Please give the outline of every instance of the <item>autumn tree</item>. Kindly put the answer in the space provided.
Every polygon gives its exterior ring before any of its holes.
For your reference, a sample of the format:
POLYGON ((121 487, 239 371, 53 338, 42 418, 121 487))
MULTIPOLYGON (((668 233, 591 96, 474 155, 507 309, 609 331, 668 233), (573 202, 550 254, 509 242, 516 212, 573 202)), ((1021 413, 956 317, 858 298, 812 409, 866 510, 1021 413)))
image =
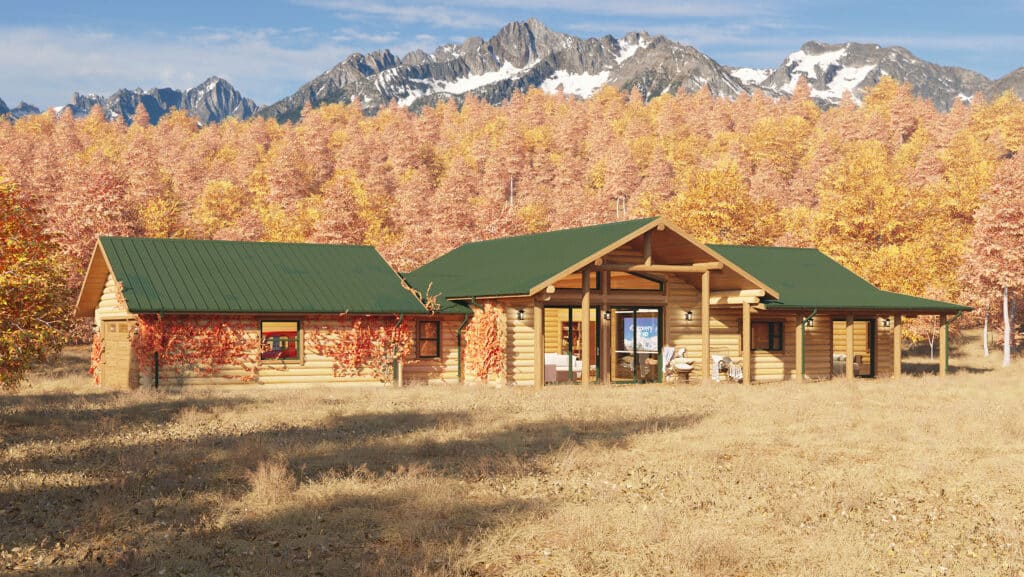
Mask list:
POLYGON ((976 222, 971 242, 970 258, 979 285, 988 288, 987 294, 998 291, 1002 300, 1003 332, 1003 366, 1009 366, 1014 335, 1010 304, 1011 298, 1019 298, 1024 295, 1024 197, 1019 188, 1024 180, 1024 155, 1018 154, 1011 160, 1003 164, 995 176, 993 187, 977 211, 976 222))
POLYGON ((16 388, 33 365, 43 361, 60 350, 66 340, 70 323, 70 301, 65 268, 59 246, 46 233, 42 223, 43 217, 35 202, 24 194, 11 182, 0 180, 0 242, 2 246, 0 253, 0 389, 16 388))

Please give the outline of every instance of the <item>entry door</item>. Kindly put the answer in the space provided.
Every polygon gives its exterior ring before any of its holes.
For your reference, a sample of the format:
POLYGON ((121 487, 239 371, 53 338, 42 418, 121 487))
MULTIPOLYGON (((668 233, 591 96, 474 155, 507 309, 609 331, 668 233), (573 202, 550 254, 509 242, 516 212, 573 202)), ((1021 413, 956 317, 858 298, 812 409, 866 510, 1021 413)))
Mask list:
POLYGON ((134 323, 130 321, 103 321, 103 355, 101 371, 101 381, 103 385, 109 387, 126 389, 133 386, 132 363, 130 333, 134 323))
POLYGON ((661 379, 661 361, 660 357, 661 341, 661 312, 660 308, 619 307, 612 310, 611 340, 613 349, 612 366, 612 380, 619 382, 653 382, 661 379))

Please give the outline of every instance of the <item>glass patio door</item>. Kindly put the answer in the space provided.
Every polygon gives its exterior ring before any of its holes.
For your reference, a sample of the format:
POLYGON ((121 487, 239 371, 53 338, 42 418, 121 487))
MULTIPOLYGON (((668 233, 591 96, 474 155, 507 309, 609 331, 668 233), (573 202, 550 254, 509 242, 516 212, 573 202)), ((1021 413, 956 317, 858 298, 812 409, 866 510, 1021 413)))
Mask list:
POLYGON ((619 382, 653 382, 661 379, 661 361, 660 357, 661 341, 661 310, 657 308, 617 307, 612 310, 611 337, 613 351, 612 362, 612 380, 619 382))
POLYGON ((593 381, 599 380, 600 336, 599 328, 600 308, 591 308, 589 322, 583 322, 584 317, 582 309, 578 307, 545 307, 545 383, 561 383, 578 382, 582 377, 582 371, 588 370, 593 381), (583 367, 582 332, 585 326, 590 333, 590 367, 583 367))

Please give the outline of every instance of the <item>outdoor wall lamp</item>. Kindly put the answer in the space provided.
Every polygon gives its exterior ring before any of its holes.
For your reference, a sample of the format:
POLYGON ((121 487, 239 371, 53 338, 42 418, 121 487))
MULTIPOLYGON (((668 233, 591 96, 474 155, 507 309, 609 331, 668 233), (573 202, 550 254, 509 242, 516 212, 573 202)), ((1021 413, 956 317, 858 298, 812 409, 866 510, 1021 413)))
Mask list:
POLYGON ((814 322, 813 317, 811 318, 807 318, 805 321, 805 326, 808 327, 812 327, 814 326, 814 322))
POLYGON ((517 320, 521 321, 525 319, 524 318, 525 313, 524 309, 518 309, 517 312, 516 316, 517 320))
POLYGON ((603 313, 603 319, 607 321, 611 319, 611 315, 610 311, 606 310, 603 313))
POLYGON ((885 317, 881 319, 881 321, 882 327, 887 328, 891 327, 891 322, 889 318, 885 317))
POLYGON ((692 310, 687 310, 685 313, 685 320, 688 321, 692 321, 694 315, 692 310))

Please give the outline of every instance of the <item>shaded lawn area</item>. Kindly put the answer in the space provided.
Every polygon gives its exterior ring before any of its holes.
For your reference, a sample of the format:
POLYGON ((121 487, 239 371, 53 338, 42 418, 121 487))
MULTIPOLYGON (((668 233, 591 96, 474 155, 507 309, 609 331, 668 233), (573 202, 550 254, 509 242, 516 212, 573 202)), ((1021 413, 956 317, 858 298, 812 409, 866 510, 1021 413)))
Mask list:
POLYGON ((1024 568, 1024 370, 961 371, 944 384, 933 377, 910 377, 903 380, 740 386, 551 387, 542 391, 474 387, 352 388, 106 391, 91 385, 81 365, 88 360, 73 350, 19 394, 0 397, 0 573, 50 575, 1018 575, 1024 568))

